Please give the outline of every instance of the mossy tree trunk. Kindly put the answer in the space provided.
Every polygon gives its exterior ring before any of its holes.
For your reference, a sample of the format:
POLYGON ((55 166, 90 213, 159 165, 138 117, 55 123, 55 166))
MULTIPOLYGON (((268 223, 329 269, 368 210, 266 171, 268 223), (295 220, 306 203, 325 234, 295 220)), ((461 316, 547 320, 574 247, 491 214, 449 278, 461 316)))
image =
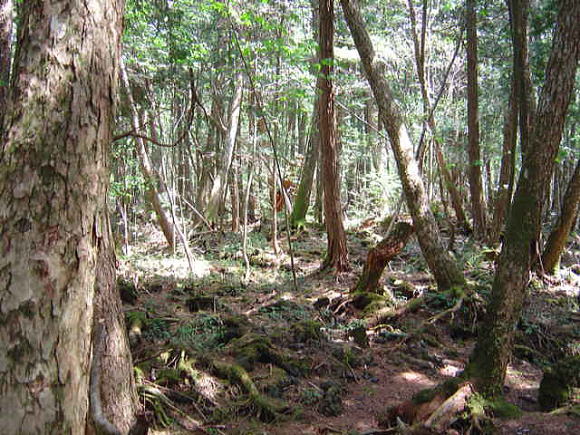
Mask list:
MULTIPOLYGON (((42 434, 82 434, 93 426, 89 417, 89 392, 92 348, 99 346, 91 340, 95 314, 102 315, 94 306, 100 300, 111 313, 121 317, 113 273, 97 275, 99 264, 113 270, 111 246, 103 243, 109 236, 108 227, 102 224, 107 212, 105 202, 109 179, 108 165, 117 81, 124 1, 120 0, 51 0, 20 3, 20 22, 15 61, 14 99, 7 117, 7 135, 1 146, 0 175, 0 345, 0 431, 5 434, 37 433, 42 434)), ((108 418, 120 429, 129 430, 135 402, 116 397, 127 409, 118 415, 104 402, 108 418)), ((122 357, 128 356, 126 341, 115 342, 122 357)), ((107 325, 108 330, 124 334, 122 323, 107 325)), ((123 364, 131 376, 130 361, 123 360, 123 364)), ((131 381, 126 379, 121 388, 131 389, 131 381)), ((112 379, 104 375, 103 383, 112 379)), ((106 342, 117 338, 112 334, 106 342)))
POLYGON ((559 263, 561 255, 566 245, 566 242, 578 215, 580 199, 580 159, 576 165, 575 171, 565 193, 563 205, 558 221, 550 234, 542 255, 542 266, 545 272, 552 274, 555 270, 559 263))
POLYGON ((511 353, 515 328, 520 316, 533 259, 536 252, 536 241, 540 232, 541 216, 547 187, 549 183, 560 142, 570 98, 573 90, 580 49, 580 2, 573 0, 561 0, 559 13, 544 85, 541 92, 538 108, 534 118, 528 149, 525 154, 515 195, 509 216, 504 245, 500 257, 493 285, 491 299, 477 343, 467 368, 467 374, 472 377, 479 391, 490 396, 501 395, 507 367, 511 353))
POLYGON ((429 206, 429 202, 421 176, 417 162, 414 157, 412 144, 400 110, 392 95, 390 88, 384 76, 384 67, 376 56, 370 37, 366 29, 357 5, 354 0, 341 0, 345 17, 361 59, 365 73, 372 90, 379 109, 379 116, 388 134, 395 157, 407 205, 413 220, 413 224, 424 257, 440 289, 445 290, 457 285, 463 285, 465 280, 453 257, 449 254, 443 245, 437 225, 429 206))
POLYGON ((319 159, 320 147, 320 138, 319 131, 317 127, 318 123, 318 114, 319 98, 317 94, 315 100, 312 118, 312 127, 309 139, 308 151, 303 165, 302 172, 291 215, 290 216, 290 223, 293 228, 304 222, 310 205, 310 200, 317 163, 319 159))
POLYGON ((357 283, 352 291, 371 292, 376 293, 378 288, 379 281, 388 262, 402 251, 413 232, 413 226, 406 222, 397 222, 391 233, 369 251, 365 265, 357 283))

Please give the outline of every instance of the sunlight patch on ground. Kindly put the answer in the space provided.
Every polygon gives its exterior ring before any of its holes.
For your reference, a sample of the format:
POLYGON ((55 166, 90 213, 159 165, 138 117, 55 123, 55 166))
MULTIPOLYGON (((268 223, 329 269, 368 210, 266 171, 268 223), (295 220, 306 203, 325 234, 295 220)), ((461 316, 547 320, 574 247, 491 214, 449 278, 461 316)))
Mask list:
POLYGON ((431 387, 435 385, 435 382, 428 377, 420 373, 413 371, 407 371, 397 375, 402 378, 406 381, 414 383, 420 385, 424 387, 431 387))

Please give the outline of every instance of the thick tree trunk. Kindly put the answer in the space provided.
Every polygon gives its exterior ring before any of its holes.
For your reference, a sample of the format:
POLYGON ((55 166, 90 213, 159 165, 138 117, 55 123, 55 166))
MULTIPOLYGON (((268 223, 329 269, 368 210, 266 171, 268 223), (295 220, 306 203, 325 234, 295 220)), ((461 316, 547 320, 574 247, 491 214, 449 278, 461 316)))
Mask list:
POLYGON ((3 132, 3 123, 8 106, 9 98, 8 100, 10 77, 11 49, 12 27, 12 0, 0 0, 0 141, 2 140, 3 132))
POLYGON ((498 184, 499 184, 494 207, 493 222, 489 230, 489 243, 493 246, 499 243, 500 234, 503 228, 513 191, 515 168, 516 147, 517 141, 518 100, 516 97, 515 83, 512 77, 512 83, 509 101, 505 116, 503 128, 503 138, 502 157, 498 184))
MULTIPOLYGON (((156 214, 159 225, 168 243, 169 247, 173 250, 175 246, 175 234, 173 224, 163 208, 158 190, 159 179, 149 157, 144 141, 141 137, 135 137, 136 147, 138 157, 142 174, 145 181, 145 196, 147 201, 153 208, 156 214)), ((132 126, 135 132, 138 132, 141 124, 133 96, 125 66, 121 62, 121 76, 128 100, 132 116, 132 126)))
POLYGON ((206 218, 211 222, 216 220, 218 216, 223 203, 228 176, 232 162, 238 129, 243 89, 243 72, 239 71, 234 81, 235 85, 234 95, 231 104, 229 117, 229 121, 225 146, 218 165, 217 174, 213 182, 209 199, 206 211, 206 218))
MULTIPOLYGON (((0 331, 0 424, 2 433, 83 434, 88 424, 91 338, 95 300, 95 288, 114 287, 110 276, 97 279, 98 252, 103 234, 99 232, 101 216, 106 213, 105 200, 109 180, 108 163, 118 71, 119 43, 121 33, 123 1, 99 1, 55 0, 20 3, 21 22, 15 66, 15 98, 8 116, 6 140, 2 144, 0 163, 0 331)), ((110 415, 111 422, 128 427, 126 415, 110 415)), ((114 291, 112 297, 118 304, 118 296, 114 291)))
POLYGON ((547 241, 542 257, 542 266, 545 272, 552 274, 555 270, 559 263, 561 255, 566 245, 567 240, 578 215, 580 199, 580 159, 576 165, 575 171, 570 181, 565 194, 562 209, 558 220, 547 241))
POLYGON ((340 195, 338 156, 338 147, 336 135, 336 122, 334 101, 335 97, 332 80, 334 56, 334 7, 333 0, 319 0, 320 25, 319 29, 321 70, 319 112, 320 138, 320 145, 322 153, 322 182, 324 190, 324 212, 328 238, 327 254, 322 267, 334 268, 338 273, 349 269, 346 237, 342 220, 342 209, 340 195))
POLYGON ((361 58, 366 75, 378 105, 381 120, 387 131, 395 157, 408 208, 412 217, 415 230, 424 256, 428 265, 436 280, 438 287, 443 290, 458 285, 463 285, 465 280, 455 261, 445 249, 441 240, 440 234, 430 207, 418 166, 413 154, 412 145, 399 108, 393 98, 389 86, 384 77, 383 68, 376 56, 369 36, 366 30, 357 6, 353 0, 341 0, 342 5, 347 22, 361 58))
POLYGON ((467 56, 467 98, 468 120, 468 171, 470 191, 471 207, 474 233, 475 237, 481 240, 485 237, 486 231, 486 224, 485 207, 483 193, 482 173, 481 169, 483 165, 481 157, 479 138, 478 91, 477 39, 476 0, 466 0, 467 56))
POLYGON ((536 251, 536 243, 540 230, 542 207, 560 142, 570 98, 574 85, 580 49, 580 3, 576 0, 561 0, 558 18, 544 85, 541 94, 537 112, 534 119, 528 150, 525 154, 516 191, 510 213, 503 247, 493 285, 490 306, 466 372, 475 380, 477 389, 483 393, 492 396, 501 394, 507 366, 511 353, 515 328, 520 316, 533 259, 536 251))
POLYGON ((394 227, 390 234, 369 251, 366 262, 361 275, 353 291, 372 292, 377 292, 379 281, 388 262, 403 250, 413 232, 413 226, 406 222, 398 222, 394 227))

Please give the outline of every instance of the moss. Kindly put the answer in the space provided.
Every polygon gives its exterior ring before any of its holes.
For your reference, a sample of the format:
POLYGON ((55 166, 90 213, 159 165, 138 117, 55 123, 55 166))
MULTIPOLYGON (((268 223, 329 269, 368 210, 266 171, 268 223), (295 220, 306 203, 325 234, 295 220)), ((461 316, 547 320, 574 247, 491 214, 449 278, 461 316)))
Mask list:
POLYGON ((338 384, 334 382, 329 381, 323 383, 321 387, 324 393, 318 407, 318 411, 322 414, 328 417, 340 415, 343 411, 342 396, 344 392, 342 387, 338 384))
POLYGON ((297 342, 305 343, 313 341, 319 341, 323 338, 323 334, 321 330, 322 323, 312 320, 302 320, 293 324, 290 329, 294 338, 297 342))
POLYGON ((366 312, 369 311, 373 312, 377 310, 386 306, 390 305, 392 301, 390 297, 383 295, 375 293, 367 292, 354 292, 351 297, 352 304, 355 308, 363 310, 366 312))
POLYGON ((159 385, 163 385, 172 386, 179 384, 181 380, 181 375, 180 370, 176 369, 162 369, 157 372, 157 377, 156 381, 159 385))
POLYGON ((522 415, 521 409, 515 405, 506 401, 504 398, 489 399, 477 393, 471 396, 467 405, 472 418, 479 420, 483 420, 490 413, 495 417, 507 419, 518 418, 522 415))
POLYGON ((262 395, 257 388, 247 371, 239 365, 233 364, 229 364, 215 361, 213 366, 218 375, 227 379, 231 382, 241 386, 248 395, 250 400, 250 406, 255 414, 263 421, 270 422, 280 419, 280 413, 284 411, 286 407, 285 403, 277 401, 272 398, 268 398, 262 395))
POLYGON ((569 357, 564 359, 551 368, 546 370, 540 385, 538 400, 540 405, 543 410, 550 410, 568 403, 574 397, 573 393, 574 389, 580 387, 580 355, 569 357))

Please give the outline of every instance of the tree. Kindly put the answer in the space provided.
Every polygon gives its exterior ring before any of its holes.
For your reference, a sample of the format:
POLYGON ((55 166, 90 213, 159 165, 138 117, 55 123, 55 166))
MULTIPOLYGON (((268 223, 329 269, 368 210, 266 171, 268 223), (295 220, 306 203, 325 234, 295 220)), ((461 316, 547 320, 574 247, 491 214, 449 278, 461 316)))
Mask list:
MULTIPOLYGON (((145 193, 147 200, 152 207, 156 214, 159 225, 171 250, 173 250, 175 245, 175 233, 173 224, 164 209, 161 200, 157 186, 159 182, 159 178, 152 164, 146 149, 143 137, 136 135, 135 139, 137 147, 136 148, 142 174, 146 184, 145 193)), ((125 89, 130 108, 133 131, 138 135, 139 127, 142 123, 134 100, 126 69, 124 63, 121 66, 121 74, 123 85, 125 89)))
POLYGON ((107 355, 98 354, 103 348, 120 358, 129 358, 126 340, 118 340, 124 333, 123 320, 114 281, 114 268, 105 203, 109 177, 108 164, 122 22, 123 1, 82 2, 75 0, 21 2, 18 48, 14 63, 14 96, 7 120, 7 135, 2 143, 0 167, 0 309, 2 320, 0 325, 0 424, 3 433, 85 433, 86 429, 99 432, 101 425, 126 433, 134 422, 135 396, 132 387, 130 358, 117 364, 107 355), (110 377, 99 376, 99 368, 129 369, 110 377), (109 394, 124 387, 127 394, 112 398, 109 394), (110 314, 118 319, 121 326, 108 324, 110 314), (125 382, 119 386, 110 384, 125 375, 125 382), (89 419, 89 390, 93 415, 89 419), (99 264, 108 271, 96 273, 99 264), (110 413, 123 408, 117 415, 110 413))
POLYGON ((229 116, 229 122, 226 137, 225 147, 219 160, 217 173, 212 186, 206 213, 208 220, 213 221, 217 218, 221 207, 223 204, 225 188, 233 159, 235 145, 237 136, 242 98, 243 84, 243 74, 241 70, 236 74, 234 95, 232 101, 229 116))
POLYGON ((383 67, 375 55, 371 40, 362 20, 358 7, 353 0, 341 0, 345 17, 361 59, 365 73, 370 85, 379 108, 379 115, 388 134, 395 157, 407 205, 413 220, 413 225, 424 257, 440 289, 444 290, 465 283, 463 275, 452 257, 445 249, 442 243, 435 219, 429 207, 429 203, 421 177, 417 162, 414 157, 411 141, 405 125, 403 117, 393 97, 389 86, 383 74, 383 67))
POLYGON ((3 122, 5 111, 8 106, 8 95, 10 76, 11 47, 12 29, 12 0, 0 0, 0 138, 2 137, 3 127, 3 122))
POLYGON ((508 221, 504 245, 499 260, 492 289, 491 301, 475 348, 467 368, 467 373, 474 379, 477 389, 484 394, 492 396, 501 395, 508 363, 511 353, 515 328, 520 316, 533 259, 536 253, 536 241, 540 232, 542 208, 564 126, 565 118, 573 89, 580 50, 580 3, 575 0, 560 0, 558 17, 545 79, 531 131, 529 145, 524 157, 516 190, 508 221))
POLYGON ((474 234, 476 238, 481 239, 485 236, 486 229, 485 208, 483 197, 482 176, 481 168, 482 164, 479 140, 478 90, 477 33, 476 4, 476 0, 466 0, 467 53, 467 91, 468 121, 468 144, 469 168, 468 170, 474 234))
POLYGON ((580 160, 576 163, 576 168, 567 188, 564 198, 563 206, 560 215, 556 224, 549 236, 543 252, 541 265, 545 272, 552 274, 555 270, 559 263, 560 258, 571 230, 578 217, 578 211, 580 200, 580 160))
POLYGON ((334 38, 334 9, 333 0, 320 0, 319 5, 319 19, 320 57, 321 69, 319 113, 320 141, 322 156, 322 180, 324 192, 324 214, 328 237, 328 245, 327 254, 322 267, 334 268, 340 272, 348 269, 346 238, 342 220, 342 208, 340 198, 337 139, 336 134, 336 123, 334 107, 334 93, 332 80, 334 56, 333 42, 334 38))

